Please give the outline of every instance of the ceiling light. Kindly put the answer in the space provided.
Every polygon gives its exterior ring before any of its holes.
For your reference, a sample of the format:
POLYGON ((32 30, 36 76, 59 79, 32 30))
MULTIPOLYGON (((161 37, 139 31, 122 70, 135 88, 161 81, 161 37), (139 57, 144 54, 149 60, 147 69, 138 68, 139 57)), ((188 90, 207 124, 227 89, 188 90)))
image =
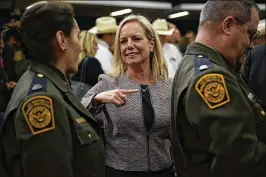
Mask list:
POLYGON ((136 1, 115 1, 111 0, 107 1, 103 1, 97 0, 99 1, 94 1, 82 0, 84 1, 76 0, 61 0, 58 2, 66 2, 74 4, 89 5, 108 6, 112 6, 130 8, 140 8, 155 9, 159 9, 168 10, 172 9, 172 3, 168 2, 164 2, 146 1, 137 1, 137 4, 136 1))
POLYGON ((132 12, 132 9, 123 9, 125 10, 121 10, 110 13, 110 16, 117 16, 127 14, 132 12))
MULTIPOLYGON (((204 8, 205 4, 203 3, 183 3, 178 5, 177 5, 174 7, 172 8, 175 10, 183 10, 196 11, 200 11, 204 8)), ((265 11, 266 10, 265 8, 265 4, 260 3, 256 3, 259 7, 261 11, 265 11)))
POLYGON ((171 19, 185 16, 189 15, 189 12, 187 11, 182 11, 184 12, 180 12, 169 15, 168 18, 171 19))

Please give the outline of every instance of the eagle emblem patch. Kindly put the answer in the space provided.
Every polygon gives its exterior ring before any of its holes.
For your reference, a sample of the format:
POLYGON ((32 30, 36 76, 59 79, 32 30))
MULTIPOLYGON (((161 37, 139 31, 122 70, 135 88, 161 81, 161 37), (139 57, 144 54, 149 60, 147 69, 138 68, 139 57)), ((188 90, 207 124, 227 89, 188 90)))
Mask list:
POLYGON ((210 109, 214 109, 226 104, 229 102, 230 102, 230 98, 228 92, 224 79, 224 76, 220 74, 209 74, 205 75, 196 82, 195 88, 204 101, 208 106, 210 109))
POLYGON ((52 99, 46 96, 34 96, 23 103, 22 107, 22 111, 25 119, 28 125, 30 130, 34 135, 45 132, 55 129, 54 113, 52 99))

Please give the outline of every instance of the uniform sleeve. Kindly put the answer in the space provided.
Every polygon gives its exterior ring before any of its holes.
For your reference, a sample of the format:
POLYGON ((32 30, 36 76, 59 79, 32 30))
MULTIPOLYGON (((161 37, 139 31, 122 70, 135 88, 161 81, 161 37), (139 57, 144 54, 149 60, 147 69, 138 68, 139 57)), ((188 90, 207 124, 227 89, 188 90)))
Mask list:
POLYGON ((72 137, 68 114, 62 103, 54 96, 42 95, 37 95, 29 98, 22 103, 16 113, 14 123, 16 134, 21 143, 21 155, 23 174, 22 176, 33 177, 72 177, 74 176, 72 167, 73 157, 72 137))
POLYGON ((189 87, 186 95, 184 98, 187 118, 190 124, 196 128, 199 138, 203 145, 213 157, 212 163, 210 169, 219 176, 231 176, 233 173, 236 176, 248 177, 253 176, 265 176, 266 171, 265 168, 266 164, 265 157, 265 144, 258 141, 255 128, 255 117, 251 108, 237 81, 229 74, 225 72, 207 73, 196 78, 189 87))

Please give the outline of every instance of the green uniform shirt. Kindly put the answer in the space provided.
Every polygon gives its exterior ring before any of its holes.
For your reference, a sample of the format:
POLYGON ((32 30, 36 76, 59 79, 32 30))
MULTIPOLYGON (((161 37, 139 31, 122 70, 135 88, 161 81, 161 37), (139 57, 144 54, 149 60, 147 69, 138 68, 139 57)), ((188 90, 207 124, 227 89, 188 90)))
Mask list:
POLYGON ((20 79, 15 89, 6 112, 3 130, 1 134, 1 158, 5 172, 8 177, 104 177, 104 152, 102 139, 100 133, 100 127, 90 114, 76 98, 72 92, 68 81, 62 73, 54 67, 34 62, 33 61, 30 67, 20 79))
POLYGON ((255 95, 251 91, 222 56, 213 49, 196 42, 192 42, 188 47, 184 58, 177 72, 174 80, 172 98, 172 124, 171 131, 174 161, 179 172, 179 176, 186 176, 182 173, 188 174, 186 177, 266 177, 266 162, 265 149, 266 136, 265 113, 262 108, 257 102, 255 95))

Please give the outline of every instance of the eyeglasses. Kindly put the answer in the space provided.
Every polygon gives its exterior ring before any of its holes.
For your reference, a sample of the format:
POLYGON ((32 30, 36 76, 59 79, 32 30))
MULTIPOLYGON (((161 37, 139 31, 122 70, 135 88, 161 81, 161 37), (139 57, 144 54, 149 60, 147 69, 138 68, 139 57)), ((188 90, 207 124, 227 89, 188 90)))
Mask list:
POLYGON ((234 17, 237 22, 242 25, 246 25, 248 28, 248 30, 247 31, 250 42, 251 43, 252 42, 259 36, 260 32, 256 29, 252 27, 251 26, 246 24, 247 23, 244 23, 239 19, 235 17, 234 17))

